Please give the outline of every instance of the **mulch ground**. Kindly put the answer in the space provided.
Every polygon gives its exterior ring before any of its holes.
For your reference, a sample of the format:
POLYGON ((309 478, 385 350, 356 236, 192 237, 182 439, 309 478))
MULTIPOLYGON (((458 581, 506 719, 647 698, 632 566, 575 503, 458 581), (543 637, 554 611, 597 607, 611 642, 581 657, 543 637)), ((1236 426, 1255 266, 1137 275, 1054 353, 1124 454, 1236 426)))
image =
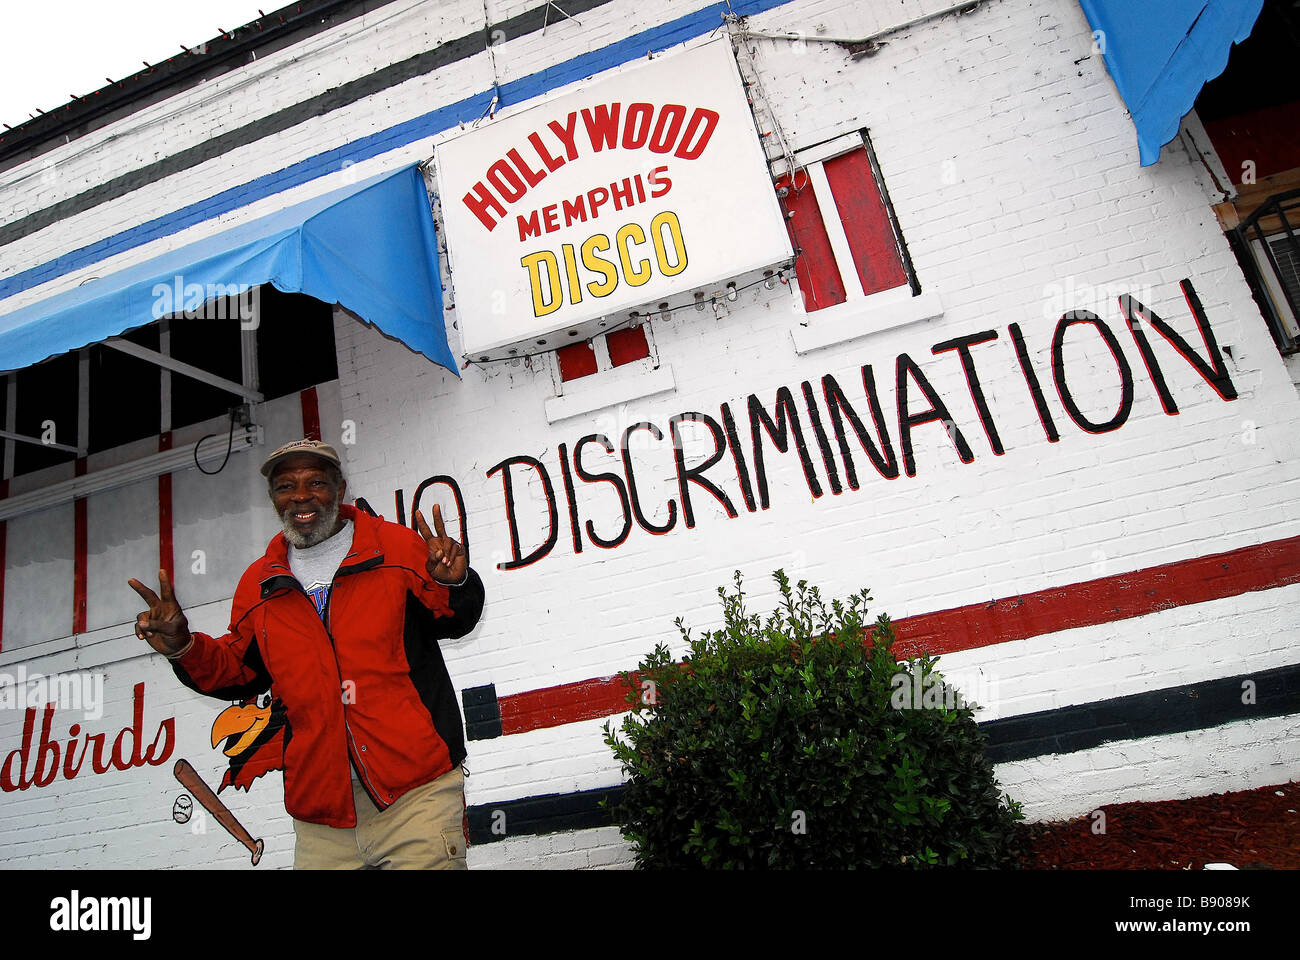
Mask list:
POLYGON ((1097 829, 1103 822, 1094 816, 1022 825, 1023 852, 1019 863, 1023 868, 1048 870, 1129 869, 1200 870, 1208 863, 1228 863, 1240 869, 1300 869, 1300 781, 1255 789, 1173 801, 1119 803, 1099 807, 1104 816, 1104 833, 1097 829))

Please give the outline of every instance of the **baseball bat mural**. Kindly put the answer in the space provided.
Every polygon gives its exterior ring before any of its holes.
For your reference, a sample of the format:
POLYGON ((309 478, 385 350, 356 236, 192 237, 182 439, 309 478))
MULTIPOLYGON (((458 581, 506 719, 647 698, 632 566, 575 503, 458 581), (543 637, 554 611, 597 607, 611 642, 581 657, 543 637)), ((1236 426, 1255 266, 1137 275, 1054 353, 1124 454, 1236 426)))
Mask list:
POLYGON ((251 852, 251 863, 255 866, 259 863, 265 846, 261 839, 254 839, 234 815, 223 803, 186 760, 180 758, 174 768, 175 777, 218 821, 225 829, 251 852))

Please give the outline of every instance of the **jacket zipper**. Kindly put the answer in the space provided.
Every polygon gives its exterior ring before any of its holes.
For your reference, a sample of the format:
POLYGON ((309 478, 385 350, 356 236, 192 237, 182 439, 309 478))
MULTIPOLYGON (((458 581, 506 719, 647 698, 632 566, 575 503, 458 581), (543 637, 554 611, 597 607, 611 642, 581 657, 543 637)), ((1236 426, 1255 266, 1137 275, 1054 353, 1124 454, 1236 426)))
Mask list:
MULTIPOLYGON (((364 787, 372 800, 381 810, 389 806, 379 798, 371 780, 348 722, 347 704, 342 704, 344 724, 349 746, 349 753, 355 761, 364 787)), ((342 688, 341 664, 339 663, 336 643, 329 626, 329 619, 335 583, 339 576, 358 571, 349 569, 341 565, 331 582, 321 620, 330 643, 336 665, 336 674, 339 679, 340 697, 342 688)), ((350 558, 345 557, 343 563, 350 558)))
MULTIPOLYGON (((341 697, 342 683, 341 666, 339 662, 336 642, 329 628, 329 614, 334 585, 339 576, 362 571, 382 563, 383 559, 381 554, 376 562, 361 564, 354 564, 350 569, 341 565, 330 585, 330 589, 321 618, 322 626, 330 643, 331 649, 335 662, 339 693, 341 697)), ((362 759, 347 719, 347 704, 342 704, 344 724, 349 747, 349 756, 355 760, 366 792, 379 809, 386 809, 388 805, 378 797, 362 759)), ((310 598, 294 576, 280 574, 275 577, 283 577, 292 583, 292 587, 311 603, 310 598)), ((275 578, 268 578, 262 582, 264 590, 269 581, 275 578)), ((355 554, 350 554, 344 558, 344 563, 355 554)))

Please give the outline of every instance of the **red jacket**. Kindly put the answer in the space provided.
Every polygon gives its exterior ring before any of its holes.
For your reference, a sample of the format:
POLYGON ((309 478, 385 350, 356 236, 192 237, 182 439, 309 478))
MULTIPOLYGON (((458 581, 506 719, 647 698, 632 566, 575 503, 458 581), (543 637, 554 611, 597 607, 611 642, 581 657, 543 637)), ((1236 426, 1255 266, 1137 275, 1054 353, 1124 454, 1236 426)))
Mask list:
POLYGON ((349 756, 377 809, 385 809, 408 790, 439 777, 464 761, 465 751, 461 712, 437 640, 463 636, 473 629, 482 610, 483 584, 472 570, 465 585, 448 588, 430 580, 426 571, 427 547, 416 532, 343 505, 339 514, 354 523, 353 545, 335 577, 323 618, 288 568, 286 539, 278 533, 261 559, 247 568, 233 597, 230 632, 219 640, 196 632, 191 650, 171 663, 179 679, 193 690, 230 701, 258 695, 274 685, 274 693, 286 706, 289 727, 284 748, 285 808, 297 819, 343 828, 356 825, 349 756))

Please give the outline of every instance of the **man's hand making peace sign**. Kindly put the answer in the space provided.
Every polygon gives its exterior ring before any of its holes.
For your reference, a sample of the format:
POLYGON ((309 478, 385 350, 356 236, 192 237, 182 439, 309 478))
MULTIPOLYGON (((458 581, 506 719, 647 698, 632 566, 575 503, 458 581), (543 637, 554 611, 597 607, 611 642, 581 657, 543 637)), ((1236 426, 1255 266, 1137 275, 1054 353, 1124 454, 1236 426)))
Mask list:
POLYGON ((434 530, 432 532, 418 509, 413 513, 418 532, 424 540, 429 551, 426 569, 432 579, 445 585, 459 585, 467 576, 468 556, 462 545, 447 536, 438 503, 433 505, 434 530))
POLYGON ((136 579, 129 579, 128 584, 148 605, 150 609, 137 615, 135 630, 137 636, 145 640, 157 651, 169 657, 175 657, 187 649, 191 641, 187 619, 175 597, 173 587, 165 570, 159 570, 159 595, 136 579))

